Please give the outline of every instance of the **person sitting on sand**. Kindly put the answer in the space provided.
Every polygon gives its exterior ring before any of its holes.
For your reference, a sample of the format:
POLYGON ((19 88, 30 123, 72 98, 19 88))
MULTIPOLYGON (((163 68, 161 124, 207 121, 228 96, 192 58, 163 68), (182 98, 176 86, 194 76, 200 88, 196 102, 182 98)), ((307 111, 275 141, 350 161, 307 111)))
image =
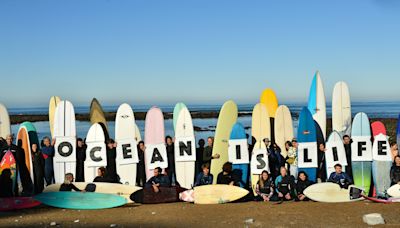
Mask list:
POLYGON ((400 184, 400 156, 398 155, 397 155, 394 160, 394 162, 391 168, 390 175, 391 181, 391 185, 400 184))
POLYGON ((268 172, 265 169, 261 174, 260 179, 258 182, 256 186, 256 191, 257 195, 255 198, 256 201, 262 201, 267 202, 272 201, 276 201, 277 199, 276 195, 274 191, 274 183, 268 172))
POLYGON ((328 180, 328 182, 332 182, 337 184, 340 185, 341 188, 348 188, 348 186, 352 184, 352 181, 350 177, 346 173, 342 171, 342 166, 341 164, 337 164, 333 167, 335 168, 335 172, 333 172, 330 176, 328 180))
POLYGON ((13 197, 13 182, 11 178, 11 176, 12 174, 10 169, 5 169, 2 172, 1 176, 0 174, 0 198, 7 197, 13 197))
POLYGON ((309 181, 308 178, 307 174, 303 171, 299 172, 297 181, 296 186, 296 196, 295 201, 307 201, 309 200, 303 193, 306 188, 313 184, 313 182, 309 181))
POLYGON ((227 162, 223 165, 222 169, 223 171, 218 174, 217 180, 217 184, 221 184, 239 186, 239 181, 237 177, 236 178, 232 171, 232 163, 228 162, 227 162))
POLYGON ((100 182, 109 183, 110 181, 110 180, 106 174, 107 174, 107 169, 104 167, 99 167, 97 170, 97 174, 98 176, 92 181, 95 182, 100 182))
POLYGON ((210 174, 210 168, 208 164, 204 164, 203 163, 202 168, 203 171, 197 175, 195 185, 196 186, 211 185, 213 182, 213 176, 214 175, 210 174))
POLYGON ((281 167, 280 170, 280 176, 277 177, 275 181, 276 191, 278 195, 278 198, 282 201, 289 201, 293 199, 294 193, 294 177, 292 176, 287 175, 287 170, 285 167, 281 167))
POLYGON ((162 174, 162 169, 159 167, 158 167, 154 169, 154 176, 147 181, 145 185, 145 188, 153 188, 154 192, 158 193, 160 191, 160 187, 170 187, 170 181, 167 175, 162 174))
POLYGON ((85 192, 85 190, 81 190, 78 188, 73 184, 74 178, 73 174, 71 173, 67 173, 66 175, 65 173, 65 178, 64 182, 60 187, 59 191, 71 191, 73 190, 77 192, 85 192))

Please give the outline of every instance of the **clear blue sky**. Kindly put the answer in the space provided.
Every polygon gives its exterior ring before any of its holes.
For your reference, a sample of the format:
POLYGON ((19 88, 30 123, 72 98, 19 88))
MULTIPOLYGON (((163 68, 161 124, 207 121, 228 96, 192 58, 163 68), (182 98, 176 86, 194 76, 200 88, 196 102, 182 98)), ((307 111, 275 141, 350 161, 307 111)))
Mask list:
POLYGON ((310 84, 315 71, 320 69, 325 85, 326 95, 329 101, 335 81, 343 80, 349 83, 352 100, 400 100, 400 2, 393 0, 277 1, 192 0, 172 1, 155 1, 89 0, 63 1, 1 0, 0 5, 0 70, 1 86, 0 101, 10 107, 31 106, 47 106, 50 95, 58 95, 80 105, 88 105, 92 97, 96 97, 104 104, 119 104, 123 102, 134 104, 170 104, 180 101, 188 103, 220 103, 227 99, 233 99, 239 103, 256 103, 263 88, 272 87, 282 102, 306 101, 310 84))

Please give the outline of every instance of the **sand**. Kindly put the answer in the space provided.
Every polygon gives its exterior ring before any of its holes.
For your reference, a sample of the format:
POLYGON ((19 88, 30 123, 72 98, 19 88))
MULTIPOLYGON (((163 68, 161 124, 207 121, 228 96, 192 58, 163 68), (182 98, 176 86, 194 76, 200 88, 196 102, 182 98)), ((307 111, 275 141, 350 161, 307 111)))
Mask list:
POLYGON ((162 204, 156 205, 130 205, 119 208, 93 211, 66 210, 42 206, 32 209, 0 214, 0 227, 50 227, 51 222, 55 222, 61 227, 110 227, 111 224, 115 224, 119 227, 240 227, 367 227, 362 220, 362 215, 370 213, 382 213, 387 225, 394 227, 400 227, 400 204, 380 204, 363 201, 362 202, 335 204, 327 204, 311 202, 286 202, 280 205, 270 203, 256 202, 216 205, 197 205, 185 203, 162 204), (253 223, 245 224, 248 219, 254 219, 253 223))

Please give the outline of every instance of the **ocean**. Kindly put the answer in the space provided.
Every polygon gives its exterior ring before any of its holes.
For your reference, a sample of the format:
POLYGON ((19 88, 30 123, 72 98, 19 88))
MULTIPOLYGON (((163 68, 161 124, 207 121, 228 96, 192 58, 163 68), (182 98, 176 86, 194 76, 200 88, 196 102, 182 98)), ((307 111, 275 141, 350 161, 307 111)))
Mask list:
MULTIPOLYGON (((359 112, 364 112, 371 118, 398 118, 400 111, 400 102, 352 102, 352 110, 353 116, 359 112)), ((193 119, 194 126, 199 127, 204 130, 196 132, 196 140, 205 139, 210 136, 213 136, 217 120, 216 118, 211 118, 207 119, 193 119)), ((48 107, 38 107, 34 108, 11 108, 7 111, 12 115, 41 114, 46 115, 48 112, 48 107)), ((222 105, 188 105, 189 111, 206 112, 219 111, 222 105)), ((295 136, 298 123, 297 118, 301 110, 306 104, 304 103, 294 103, 292 104, 286 104, 291 110, 293 117, 295 132, 295 136)), ((40 139, 50 135, 49 123, 45 121, 33 123, 37 130, 40 139)), ((90 126, 90 122, 82 121, 77 121, 76 124, 78 138, 79 137, 85 138, 90 126)), ((250 135, 251 120, 251 116, 242 116, 244 117, 239 117, 238 122, 242 123, 246 128, 247 133, 250 135)), ((166 135, 174 136, 172 121, 172 119, 167 119, 165 122, 165 131, 166 135)), ((246 104, 238 105, 239 113, 251 113, 254 105, 246 104)), ((135 112, 146 112, 151 106, 142 105, 136 106, 131 104, 135 112)), ((89 107, 77 106, 74 111, 78 114, 84 114, 89 112, 89 107)), ((174 105, 165 105, 163 106, 159 106, 163 112, 173 112, 174 105)), ((145 124, 143 120, 137 120, 136 122, 142 133, 142 138, 144 138, 144 126, 145 124)), ((116 112, 119 106, 104 106, 103 109, 107 112, 116 112)), ((114 132, 115 122, 108 122, 111 137, 114 137, 114 132)), ((327 112, 328 118, 331 117, 331 105, 327 103, 327 112)), ((12 132, 16 135, 19 125, 12 125, 12 132)))

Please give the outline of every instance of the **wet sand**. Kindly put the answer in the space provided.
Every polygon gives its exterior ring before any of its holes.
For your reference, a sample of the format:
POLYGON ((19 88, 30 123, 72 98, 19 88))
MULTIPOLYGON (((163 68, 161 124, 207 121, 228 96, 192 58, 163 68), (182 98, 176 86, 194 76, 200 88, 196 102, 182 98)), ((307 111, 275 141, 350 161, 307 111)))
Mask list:
POLYGON ((32 209, 0 214, 0 227, 49 227, 51 222, 55 222, 61 227, 110 227, 111 224, 115 224, 119 227, 367 227, 362 220, 363 215, 371 213, 382 213, 387 225, 394 227, 400 227, 400 204, 380 204, 363 201, 353 203, 331 204, 308 202, 288 202, 278 205, 272 203, 254 202, 218 205, 197 205, 185 203, 162 204, 156 205, 130 205, 119 208, 93 211, 66 210, 42 206, 32 209), (253 223, 248 224, 244 222, 249 219, 254 219, 253 223))

